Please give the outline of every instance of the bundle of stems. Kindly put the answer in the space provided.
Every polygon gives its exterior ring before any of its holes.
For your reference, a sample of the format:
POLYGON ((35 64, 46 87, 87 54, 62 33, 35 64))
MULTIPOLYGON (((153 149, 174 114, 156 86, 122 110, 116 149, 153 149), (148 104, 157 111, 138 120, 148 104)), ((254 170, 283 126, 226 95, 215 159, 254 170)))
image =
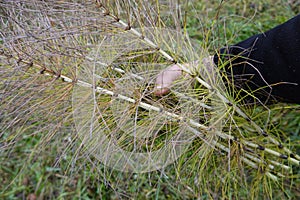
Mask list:
MULTIPOLYGON (((0 3, 1 9, 1 99, 1 153, 8 155, 16 148, 19 141, 26 135, 40 138, 29 157, 34 157, 39 151, 46 150, 49 143, 65 138, 70 141, 61 152, 72 150, 76 143, 80 144, 73 158, 73 163, 84 154, 99 161, 105 166, 105 170, 117 170, 121 173, 151 173, 155 171, 163 171, 170 165, 174 166, 176 173, 175 177, 179 180, 189 177, 199 192, 197 196, 207 194, 211 196, 221 194, 226 197, 243 195, 242 189, 233 192, 234 188, 251 189, 253 197, 258 194, 272 198, 278 190, 284 191, 285 185, 291 186, 290 180, 294 179, 297 174, 292 168, 300 165, 300 157, 296 151, 293 143, 286 143, 289 135, 279 132, 273 124, 273 112, 279 109, 299 108, 291 105, 282 106, 252 105, 243 104, 244 97, 224 84, 226 79, 218 69, 209 69, 201 60, 208 56, 207 50, 189 38, 183 27, 185 18, 181 11, 188 8, 188 3, 181 4, 170 1, 148 1, 144 0, 112 1, 107 0, 87 1, 45 1, 5 1, 0 3), (170 64, 176 64, 187 74, 175 82, 170 93, 162 97, 154 96, 154 83, 158 73, 170 64), (192 69, 183 64, 197 60, 192 69), (170 8, 175 8, 176 12, 170 12, 170 8), (210 190, 217 186, 217 191, 210 190)), ((254 96, 249 90, 245 95, 254 96)), ((108 180, 110 175, 103 175, 108 180)), ((55 163, 61 161, 61 156, 55 163)))

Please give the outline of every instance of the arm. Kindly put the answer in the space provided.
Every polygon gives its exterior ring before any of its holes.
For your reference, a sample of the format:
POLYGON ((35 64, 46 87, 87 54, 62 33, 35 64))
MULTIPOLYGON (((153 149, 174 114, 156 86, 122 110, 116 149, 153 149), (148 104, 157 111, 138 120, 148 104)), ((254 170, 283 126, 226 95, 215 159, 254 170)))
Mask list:
MULTIPOLYGON (((226 72, 232 71, 234 76, 243 75, 248 81, 247 86, 254 90, 260 87, 264 87, 266 92, 279 98, 289 102, 300 103, 300 14, 285 23, 274 28, 264 33, 253 36, 231 47, 221 49, 219 54, 214 56, 214 62, 217 63, 227 60, 232 60, 230 67, 225 67, 226 72)), ((235 81, 239 78, 234 78, 235 81)))
MULTIPOLYGON (((214 56, 214 62, 217 64, 223 61, 230 61, 231 65, 224 66, 227 73, 232 72, 235 77, 234 80, 238 81, 239 75, 248 80, 247 85, 253 90, 262 87, 264 87, 267 93, 289 102, 300 103, 300 20, 300 14, 285 23, 270 30, 265 33, 253 36, 231 47, 221 49, 219 53, 214 56)), ((181 75, 182 73, 179 67, 175 65, 169 67, 158 75, 156 82, 158 89, 155 93, 158 95, 162 95, 168 92, 168 89, 173 81, 181 75)))

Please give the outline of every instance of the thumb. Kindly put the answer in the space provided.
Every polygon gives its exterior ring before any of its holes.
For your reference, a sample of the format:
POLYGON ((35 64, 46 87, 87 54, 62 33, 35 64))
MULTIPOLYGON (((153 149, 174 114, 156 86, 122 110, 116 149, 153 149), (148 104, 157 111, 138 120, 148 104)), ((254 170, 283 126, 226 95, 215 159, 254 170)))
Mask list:
POLYGON ((159 73, 156 79, 155 89, 154 93, 156 94, 154 95, 163 95, 169 92, 170 89, 173 82, 177 79, 182 75, 182 70, 179 66, 175 65, 172 65, 159 73))

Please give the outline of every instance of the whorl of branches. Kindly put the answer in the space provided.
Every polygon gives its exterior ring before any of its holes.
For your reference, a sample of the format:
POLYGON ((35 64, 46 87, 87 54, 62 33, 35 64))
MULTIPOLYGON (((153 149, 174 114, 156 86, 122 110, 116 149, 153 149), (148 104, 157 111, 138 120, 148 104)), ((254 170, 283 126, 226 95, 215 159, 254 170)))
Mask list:
MULTIPOLYGON (((244 171, 241 166, 245 167, 246 172, 254 176, 259 172, 274 181, 293 175, 291 164, 300 165, 300 156, 290 149, 290 144, 285 144, 286 135, 279 135, 272 126, 271 110, 264 105, 256 109, 263 109, 259 114, 265 121, 256 118, 254 108, 243 106, 240 100, 234 100, 224 86, 222 73, 209 71, 201 60, 209 55, 205 49, 197 48, 197 43, 189 39, 183 28, 182 9, 189 4, 180 6, 172 1, 117 1, 102 0, 94 1, 31 1, 5 1, 0 3, 1 21, 1 63, 0 67, 1 79, 0 141, 4 152, 12 151, 25 134, 32 136, 43 134, 38 145, 42 150, 55 138, 72 136, 73 140, 66 149, 70 149, 74 142, 81 142, 82 151, 95 157, 109 167, 124 171, 145 172, 162 169, 192 151, 197 162, 202 163, 194 170, 199 170, 202 180, 211 178, 207 172, 219 173, 225 162, 228 167, 221 175, 234 170, 244 171), (180 66, 187 75, 175 83, 170 94, 163 97, 156 97, 153 93, 155 79, 160 70, 174 63, 180 66), (65 129, 74 121, 77 132, 69 132, 65 129), (186 68, 184 63, 199 60, 192 69, 186 68), (170 12, 170 8, 176 8, 174 12, 170 12)), ((237 183, 245 177, 236 175, 230 181, 237 183)))

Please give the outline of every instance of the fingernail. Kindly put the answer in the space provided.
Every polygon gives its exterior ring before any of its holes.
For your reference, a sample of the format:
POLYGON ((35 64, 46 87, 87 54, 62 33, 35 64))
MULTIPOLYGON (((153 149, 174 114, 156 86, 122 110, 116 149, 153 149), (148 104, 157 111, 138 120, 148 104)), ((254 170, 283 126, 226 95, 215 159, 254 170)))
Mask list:
POLYGON ((161 86, 163 85, 158 85, 154 88, 158 89, 162 89, 165 88, 161 86))

